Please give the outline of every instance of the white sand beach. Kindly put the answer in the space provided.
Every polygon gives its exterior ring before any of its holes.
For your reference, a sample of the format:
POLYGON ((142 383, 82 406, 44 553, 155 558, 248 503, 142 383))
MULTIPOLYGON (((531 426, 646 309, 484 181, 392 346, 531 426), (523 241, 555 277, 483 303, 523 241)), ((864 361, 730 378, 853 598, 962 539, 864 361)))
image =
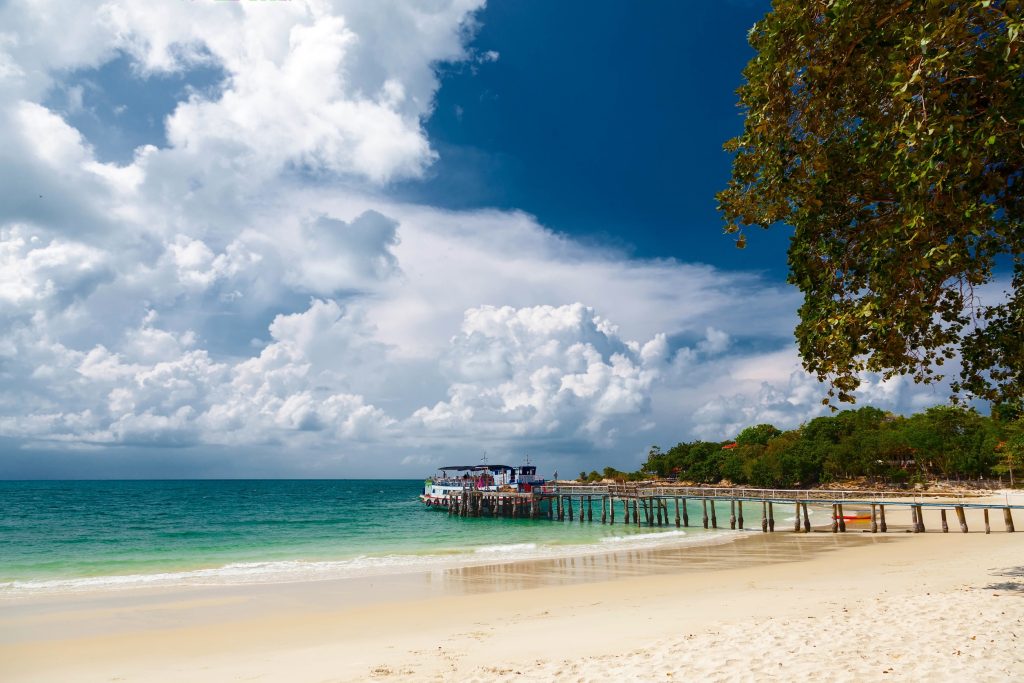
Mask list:
POLYGON ((1024 675, 1024 533, 1006 534, 997 523, 989 536, 969 514, 972 533, 868 534, 852 526, 848 534, 745 533, 741 540, 720 545, 642 551, 384 577, 251 586, 215 586, 91 592, 6 599, 0 612, 0 676, 6 681, 282 681, 701 680, 758 680, 801 677, 819 680, 1014 680, 1024 675))

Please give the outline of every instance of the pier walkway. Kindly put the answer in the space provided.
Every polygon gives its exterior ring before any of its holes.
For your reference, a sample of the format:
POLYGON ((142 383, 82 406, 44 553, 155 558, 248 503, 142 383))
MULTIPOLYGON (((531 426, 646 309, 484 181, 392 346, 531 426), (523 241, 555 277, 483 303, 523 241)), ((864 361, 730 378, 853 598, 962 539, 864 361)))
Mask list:
POLYGON ((719 528, 719 514, 731 529, 745 529, 744 504, 755 519, 759 511, 761 531, 775 532, 775 513, 778 506, 793 507, 793 532, 810 533, 812 529, 808 507, 831 507, 830 528, 831 532, 846 532, 848 521, 870 521, 870 527, 863 530, 873 533, 887 533, 886 508, 908 508, 911 514, 911 532, 925 533, 925 510, 938 513, 942 533, 949 530, 948 513, 954 513, 961 533, 969 532, 964 510, 977 509, 983 511, 984 533, 991 533, 990 511, 1001 512, 1005 532, 1015 532, 1012 510, 1024 510, 1024 495, 1006 496, 1003 502, 979 501, 967 496, 915 491, 882 491, 800 490, 643 485, 570 485, 541 486, 528 493, 520 493, 466 489, 451 495, 447 502, 448 514, 466 517, 488 516, 569 521, 631 524, 635 525, 689 527, 691 514, 695 514, 703 528, 719 528))

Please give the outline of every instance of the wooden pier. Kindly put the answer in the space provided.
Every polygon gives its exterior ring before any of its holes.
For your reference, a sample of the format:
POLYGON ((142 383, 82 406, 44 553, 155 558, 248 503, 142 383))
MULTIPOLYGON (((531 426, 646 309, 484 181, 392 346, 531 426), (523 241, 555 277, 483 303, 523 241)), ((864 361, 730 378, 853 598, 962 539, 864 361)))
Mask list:
POLYGON ((706 529, 719 529, 719 513, 724 528, 727 510, 728 529, 746 529, 750 518, 765 534, 776 531, 776 515, 790 509, 793 515, 792 532, 809 533, 813 530, 828 530, 834 533, 845 533, 852 518, 870 524, 860 531, 883 534, 889 531, 885 510, 909 508, 911 516, 910 532, 923 533, 937 521, 942 532, 949 532, 948 512, 954 513, 959 532, 969 533, 965 510, 982 510, 984 522, 983 533, 991 533, 990 512, 1001 512, 1004 531, 1014 533, 1013 510, 1024 510, 1024 496, 1016 503, 975 502, 964 496, 902 491, 880 492, 626 485, 547 485, 526 493, 466 489, 449 495, 447 502, 448 514, 463 517, 501 517, 586 523, 619 524, 652 527, 691 527, 691 512, 699 511, 699 525, 706 529), (826 529, 812 527, 808 507, 831 509, 826 529), (926 526, 925 511, 932 519, 926 526))

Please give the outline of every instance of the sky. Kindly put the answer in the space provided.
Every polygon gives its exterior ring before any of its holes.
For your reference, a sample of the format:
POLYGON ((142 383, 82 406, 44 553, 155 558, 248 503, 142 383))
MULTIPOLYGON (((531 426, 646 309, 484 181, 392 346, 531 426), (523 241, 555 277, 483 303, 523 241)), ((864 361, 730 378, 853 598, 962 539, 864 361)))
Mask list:
MULTIPOLYGON (((0 437, 0 478, 421 477, 443 463, 487 460, 517 464, 527 453, 543 472, 637 467, 650 447, 695 439, 728 439, 749 423, 770 422, 789 429, 822 413, 823 388, 800 368, 792 334, 800 295, 785 282, 786 229, 753 234, 742 252, 723 233, 713 194, 727 182, 730 162, 721 145, 743 126, 735 94, 751 51, 746 32, 769 8, 761 1, 620 3, 456 0, 185 1, 64 3, 10 0, 0 4, 0 437)), ((946 390, 865 376, 859 402, 905 413, 946 400, 946 390)))

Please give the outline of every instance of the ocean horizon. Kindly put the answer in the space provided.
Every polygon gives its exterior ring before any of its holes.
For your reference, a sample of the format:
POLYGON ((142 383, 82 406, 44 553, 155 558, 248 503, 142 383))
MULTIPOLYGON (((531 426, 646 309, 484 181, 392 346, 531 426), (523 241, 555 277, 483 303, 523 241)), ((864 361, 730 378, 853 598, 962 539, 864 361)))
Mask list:
MULTIPOLYGON (((409 572, 497 562, 570 556, 673 544, 725 542, 741 533, 699 528, 650 527, 622 524, 551 522, 546 519, 462 518, 426 508, 416 497, 422 492, 422 479, 134 479, 125 480, 50 480, 0 481, 0 596, 118 587, 298 581, 409 572)), ((697 509, 690 508, 691 517, 700 515, 697 509)))

